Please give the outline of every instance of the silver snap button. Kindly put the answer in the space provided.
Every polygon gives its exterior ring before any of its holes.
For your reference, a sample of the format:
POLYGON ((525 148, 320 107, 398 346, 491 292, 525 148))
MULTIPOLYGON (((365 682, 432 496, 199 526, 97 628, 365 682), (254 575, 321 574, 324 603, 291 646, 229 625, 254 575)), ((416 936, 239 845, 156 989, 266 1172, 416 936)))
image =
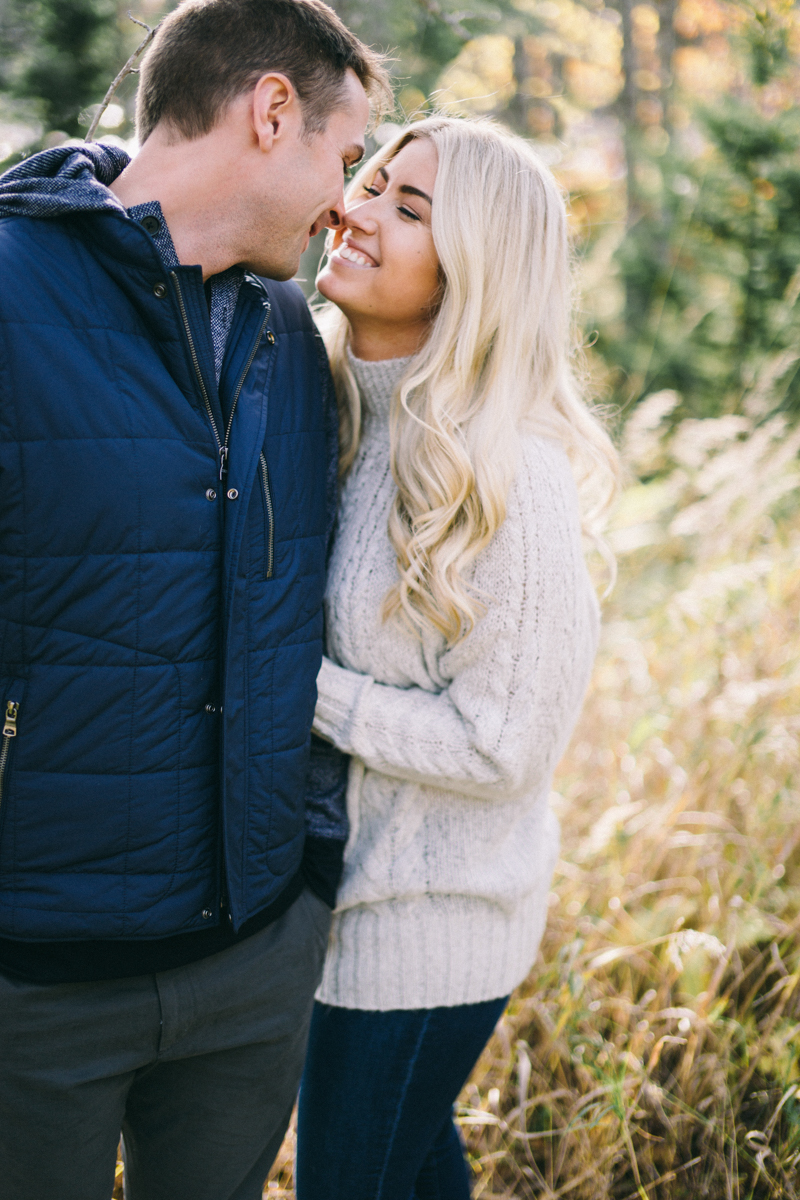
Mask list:
POLYGON ((202 912, 202 918, 206 920, 212 918, 213 914, 212 910, 208 909, 204 909, 202 912))
POLYGON ((167 292, 166 284, 159 282, 153 286, 153 293, 157 298, 162 299, 166 296, 167 292))
POLYGON ((211 714, 216 713, 216 706, 210 702, 205 705, 205 711, 211 714))
POLYGON ((209 501, 214 501, 217 497, 217 491, 213 488, 208 488, 205 493, 206 499, 209 501))
POLYGON ((229 500, 233 500, 237 499, 239 494, 237 489, 233 488, 229 488, 227 492, 227 497, 229 500))

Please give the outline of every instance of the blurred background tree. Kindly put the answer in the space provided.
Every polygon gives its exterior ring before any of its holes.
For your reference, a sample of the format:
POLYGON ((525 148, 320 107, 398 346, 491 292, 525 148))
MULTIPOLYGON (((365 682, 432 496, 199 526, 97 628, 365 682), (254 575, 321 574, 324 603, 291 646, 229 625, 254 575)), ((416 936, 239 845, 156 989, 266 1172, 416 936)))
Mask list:
POLYGON ((634 403, 647 392, 672 387, 683 397, 673 418, 739 412, 747 394, 750 408, 771 404, 792 411, 800 404, 796 369, 798 270, 800 263, 800 212, 798 208, 800 129, 796 107, 800 78, 797 67, 798 28, 791 8, 759 11, 741 6, 732 13, 694 13, 683 4, 672 17, 676 38, 671 76, 660 112, 638 102, 626 126, 628 149, 628 205, 625 235, 613 259, 621 286, 617 312, 599 314, 598 352, 614 370, 623 402, 634 403), (714 34, 698 45, 701 15, 714 34), (716 26, 721 26, 728 38, 719 44, 716 26))
MULTIPOLYGON (((7 167, 29 152, 75 139, 81 141, 91 120, 92 106, 98 104, 117 71, 141 38, 141 32, 127 17, 129 5, 113 0, 0 0, 0 165, 7 167)), ((131 141, 135 77, 127 82, 104 122, 101 136, 131 141)), ((161 14, 161 1, 145 0, 134 12, 153 24, 151 13, 161 14)))
POLYGON ((43 123, 50 129, 57 128, 74 135, 80 133, 79 115, 88 97, 105 87, 122 48, 114 0, 7 0, 3 13, 3 86, 16 98, 35 98, 43 123))

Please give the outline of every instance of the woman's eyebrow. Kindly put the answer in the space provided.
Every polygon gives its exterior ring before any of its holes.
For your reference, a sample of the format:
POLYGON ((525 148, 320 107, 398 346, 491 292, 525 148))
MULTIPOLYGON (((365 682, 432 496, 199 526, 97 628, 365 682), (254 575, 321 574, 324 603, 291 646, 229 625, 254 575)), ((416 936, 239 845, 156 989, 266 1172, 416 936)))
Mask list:
POLYGON ((401 185, 398 189, 399 193, 415 195, 424 199, 432 206, 432 200, 426 193, 410 185, 401 185))
MULTIPOLYGON (((410 185, 401 185, 398 189, 399 193, 414 195, 424 199, 432 206, 432 199, 424 192, 410 185)), ((378 172, 388 184, 390 179, 387 172, 384 167, 380 167, 378 172)))

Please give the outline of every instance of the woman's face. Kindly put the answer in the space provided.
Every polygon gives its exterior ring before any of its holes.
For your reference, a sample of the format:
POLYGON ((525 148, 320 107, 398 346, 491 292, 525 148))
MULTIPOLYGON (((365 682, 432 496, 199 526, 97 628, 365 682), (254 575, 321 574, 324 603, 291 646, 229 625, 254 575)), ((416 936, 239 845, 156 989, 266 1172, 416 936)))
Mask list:
POLYGON ((336 231, 329 260, 317 280, 318 291, 342 310, 351 324, 353 353, 358 357, 376 359, 413 354, 426 337, 440 290, 439 260, 434 245, 431 228, 431 201, 437 169, 437 153, 429 138, 417 138, 405 146, 348 205, 344 227, 336 231))

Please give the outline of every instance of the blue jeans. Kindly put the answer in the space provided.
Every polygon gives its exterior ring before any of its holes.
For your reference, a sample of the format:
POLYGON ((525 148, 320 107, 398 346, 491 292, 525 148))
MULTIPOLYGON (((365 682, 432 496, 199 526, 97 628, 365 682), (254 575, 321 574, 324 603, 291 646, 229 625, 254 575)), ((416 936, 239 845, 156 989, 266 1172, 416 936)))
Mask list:
POLYGON ((296 1172, 296 1200, 470 1200, 470 1182, 460 1137, 452 1119, 452 1106, 507 1004, 507 997, 476 1004, 422 1010, 362 1011, 315 1003, 299 1103, 296 1172))

